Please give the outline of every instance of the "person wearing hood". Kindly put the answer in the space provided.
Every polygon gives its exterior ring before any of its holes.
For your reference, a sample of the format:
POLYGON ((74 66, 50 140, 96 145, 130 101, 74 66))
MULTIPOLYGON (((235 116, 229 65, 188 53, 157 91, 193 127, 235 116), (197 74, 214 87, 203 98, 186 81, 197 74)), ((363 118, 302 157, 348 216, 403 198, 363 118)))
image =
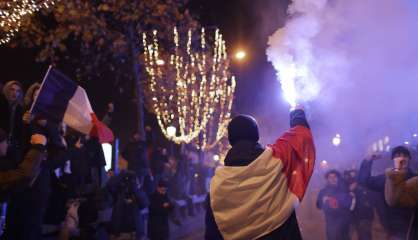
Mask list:
POLYGON ((18 161, 20 160, 22 155, 21 151, 23 135, 22 130, 22 120, 23 108, 22 110, 23 95, 22 84, 17 81, 8 81, 4 86, 2 90, 2 94, 0 97, 0 110, 1 114, 0 119, 0 128, 7 132, 8 138, 8 152, 9 158, 13 158, 13 160, 18 161))
MULTIPOLYGON (((378 192, 382 201, 382 202, 377 209, 380 214, 382 224, 386 231, 388 239, 407 239, 408 227, 411 220, 413 211, 411 209, 398 207, 390 207, 384 200, 386 177, 384 173, 376 176, 371 176, 372 163, 380 158, 374 154, 372 156, 367 158, 362 162, 359 173, 359 183, 373 191, 378 192)), ((409 167, 409 162, 411 158, 409 150, 403 146, 400 146, 393 148, 391 155, 395 169, 402 169, 405 173, 405 179, 407 180, 416 176, 409 167)))
POLYGON ((312 174, 315 160, 315 149, 312 135, 302 108, 298 108, 290 113, 290 129, 285 133, 273 144, 264 147, 258 143, 259 139, 258 124, 252 116, 240 115, 232 119, 228 126, 228 138, 232 147, 227 154, 224 167, 217 168, 214 176, 211 180, 210 189, 206 202, 206 214, 205 221, 206 225, 205 236, 206 240, 231 239, 272 239, 276 240, 287 239, 297 240, 302 239, 295 212, 295 206, 302 200, 312 174))

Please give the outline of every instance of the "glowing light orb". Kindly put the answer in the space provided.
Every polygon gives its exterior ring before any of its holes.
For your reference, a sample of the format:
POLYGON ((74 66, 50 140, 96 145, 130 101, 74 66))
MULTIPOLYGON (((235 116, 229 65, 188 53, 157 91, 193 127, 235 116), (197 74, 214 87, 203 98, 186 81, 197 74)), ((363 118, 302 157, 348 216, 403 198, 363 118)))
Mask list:
POLYGON ((336 134, 336 135, 332 140, 333 145, 337 147, 338 146, 341 144, 341 136, 338 134, 336 134))
POLYGON ((326 160, 322 160, 320 163, 320 167, 323 168, 327 168, 328 166, 328 162, 326 160))
POLYGON ((246 52, 242 50, 238 50, 240 51, 236 52, 235 57, 237 60, 241 60, 245 59, 246 55, 246 52))
POLYGON ((159 60, 156 60, 156 64, 160 66, 164 65, 165 63, 165 61, 161 59, 157 59, 159 60))

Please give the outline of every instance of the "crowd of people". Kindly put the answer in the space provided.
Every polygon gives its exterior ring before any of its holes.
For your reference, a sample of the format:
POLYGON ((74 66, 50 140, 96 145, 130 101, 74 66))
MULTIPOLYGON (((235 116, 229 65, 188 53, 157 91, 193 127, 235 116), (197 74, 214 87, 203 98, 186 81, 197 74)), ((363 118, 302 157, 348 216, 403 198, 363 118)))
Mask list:
MULTIPOLYGON (((122 151, 117 166, 105 172, 106 163, 101 143, 95 138, 81 134, 67 127, 62 123, 54 122, 41 116, 31 114, 30 109, 34 100, 39 93, 40 83, 32 84, 24 94, 22 83, 11 81, 3 85, 0 100, 0 167, 1 239, 25 240, 56 239, 169 239, 169 220, 178 225, 182 224, 180 216, 194 216, 197 207, 193 199, 193 195, 205 195, 207 190, 205 185, 207 174, 204 166, 194 159, 197 155, 185 149, 179 155, 168 154, 166 149, 145 142, 140 134, 134 133, 122 151)), ((108 109, 101 121, 109 125, 112 119, 114 105, 109 104, 108 109)))
MULTIPOLYGON (((106 162, 101 143, 96 139, 68 128, 62 123, 53 122, 43 116, 30 114, 31 105, 39 93, 40 84, 34 84, 24 93, 22 85, 16 81, 10 81, 3 86, 0 98, 0 166, 1 239, 15 240, 66 239, 170 239, 170 222, 181 226, 183 217, 196 215, 196 196, 200 196, 200 203, 206 207, 205 238, 210 240, 221 239, 302 239, 294 209, 297 202, 302 200, 312 174, 315 157, 315 150, 309 125, 302 108, 291 112, 290 130, 280 137, 275 144, 263 148, 259 143, 257 122, 250 116, 241 115, 234 118, 228 126, 228 138, 232 147, 225 159, 225 167, 215 173, 209 193, 208 180, 214 167, 207 167, 195 152, 183 148, 175 153, 157 145, 144 141, 144 137, 135 132, 121 152, 117 165, 105 172, 106 162)), ((317 196, 316 207, 324 212, 327 240, 351 239, 355 231, 359 240, 373 239, 372 225, 377 215, 389 239, 418 239, 418 217, 416 212, 418 177, 409 166, 411 155, 407 147, 400 146, 392 149, 393 166, 384 174, 372 176, 372 165, 380 156, 372 155, 363 161, 359 170, 349 170, 342 174, 336 170, 329 170, 325 175, 326 185, 317 196)), ((109 104, 108 109, 101 121, 109 125, 113 117, 113 105, 109 104)))
POLYGON ((416 231, 418 227, 415 217, 414 208, 417 204, 416 187, 417 189, 417 176, 410 167, 411 154, 407 147, 403 146, 399 146, 392 149, 391 158, 393 162, 393 166, 388 166, 388 170, 383 174, 372 176, 372 170, 373 162, 377 161, 383 157, 376 154, 374 154, 365 158, 362 162, 359 170, 350 170, 346 171, 342 174, 338 171, 334 169, 327 171, 325 175, 326 182, 326 186, 319 192, 316 203, 317 208, 323 211, 326 223, 326 236, 328 240, 345 239, 352 239, 355 234, 359 240, 369 240, 373 239, 373 222, 378 219, 386 235, 385 239, 393 240, 412 239, 418 239, 416 231), (410 178, 412 180, 407 185, 406 183, 410 178))

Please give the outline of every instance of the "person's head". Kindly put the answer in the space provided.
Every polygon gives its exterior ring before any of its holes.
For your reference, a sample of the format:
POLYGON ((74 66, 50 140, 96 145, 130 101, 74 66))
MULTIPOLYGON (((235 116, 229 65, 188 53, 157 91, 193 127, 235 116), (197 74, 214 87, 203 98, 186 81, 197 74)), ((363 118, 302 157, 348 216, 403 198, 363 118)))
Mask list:
POLYGON ((39 92, 41 85, 38 83, 33 83, 29 88, 26 93, 24 100, 25 105, 29 107, 32 104, 39 94, 39 92))
POLYGON ((167 180, 163 179, 158 182, 157 191, 159 194, 164 195, 167 193, 168 184, 167 180))
POLYGON ((400 169, 404 169, 408 168, 410 159, 411 159, 410 151, 406 147, 402 146, 399 146, 392 149, 391 157, 394 163, 394 167, 400 169))
POLYGON ((6 155, 7 153, 8 146, 7 141, 7 135, 5 131, 1 129, 0 130, 0 157, 2 157, 6 155))
POLYGON ((233 147, 237 142, 244 140, 254 142, 258 142, 259 138, 259 136, 258 125, 256 121, 252 116, 246 115, 238 115, 231 120, 228 125, 228 139, 230 143, 233 147))
POLYGON ((326 180, 328 185, 331 186, 337 186, 339 183, 340 177, 340 173, 336 170, 332 169, 334 170, 330 170, 325 174, 325 178, 326 180))
POLYGON ((3 88, 3 93, 5 97, 9 103, 21 103, 22 98, 23 96, 23 92, 21 83, 17 81, 10 81, 6 83, 3 88))

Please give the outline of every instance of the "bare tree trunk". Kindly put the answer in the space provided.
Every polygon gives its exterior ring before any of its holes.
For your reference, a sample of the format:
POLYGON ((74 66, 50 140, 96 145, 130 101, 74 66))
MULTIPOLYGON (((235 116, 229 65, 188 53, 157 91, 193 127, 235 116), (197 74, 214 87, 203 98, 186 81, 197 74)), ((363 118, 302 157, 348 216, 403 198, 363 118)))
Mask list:
POLYGON ((137 37, 137 33, 133 24, 129 27, 129 33, 132 63, 132 67, 134 79, 136 93, 137 115, 137 132, 141 135, 142 140, 146 141, 146 135, 144 125, 144 96, 141 82, 140 73, 140 65, 138 57, 140 52, 137 41, 139 41, 137 37))

